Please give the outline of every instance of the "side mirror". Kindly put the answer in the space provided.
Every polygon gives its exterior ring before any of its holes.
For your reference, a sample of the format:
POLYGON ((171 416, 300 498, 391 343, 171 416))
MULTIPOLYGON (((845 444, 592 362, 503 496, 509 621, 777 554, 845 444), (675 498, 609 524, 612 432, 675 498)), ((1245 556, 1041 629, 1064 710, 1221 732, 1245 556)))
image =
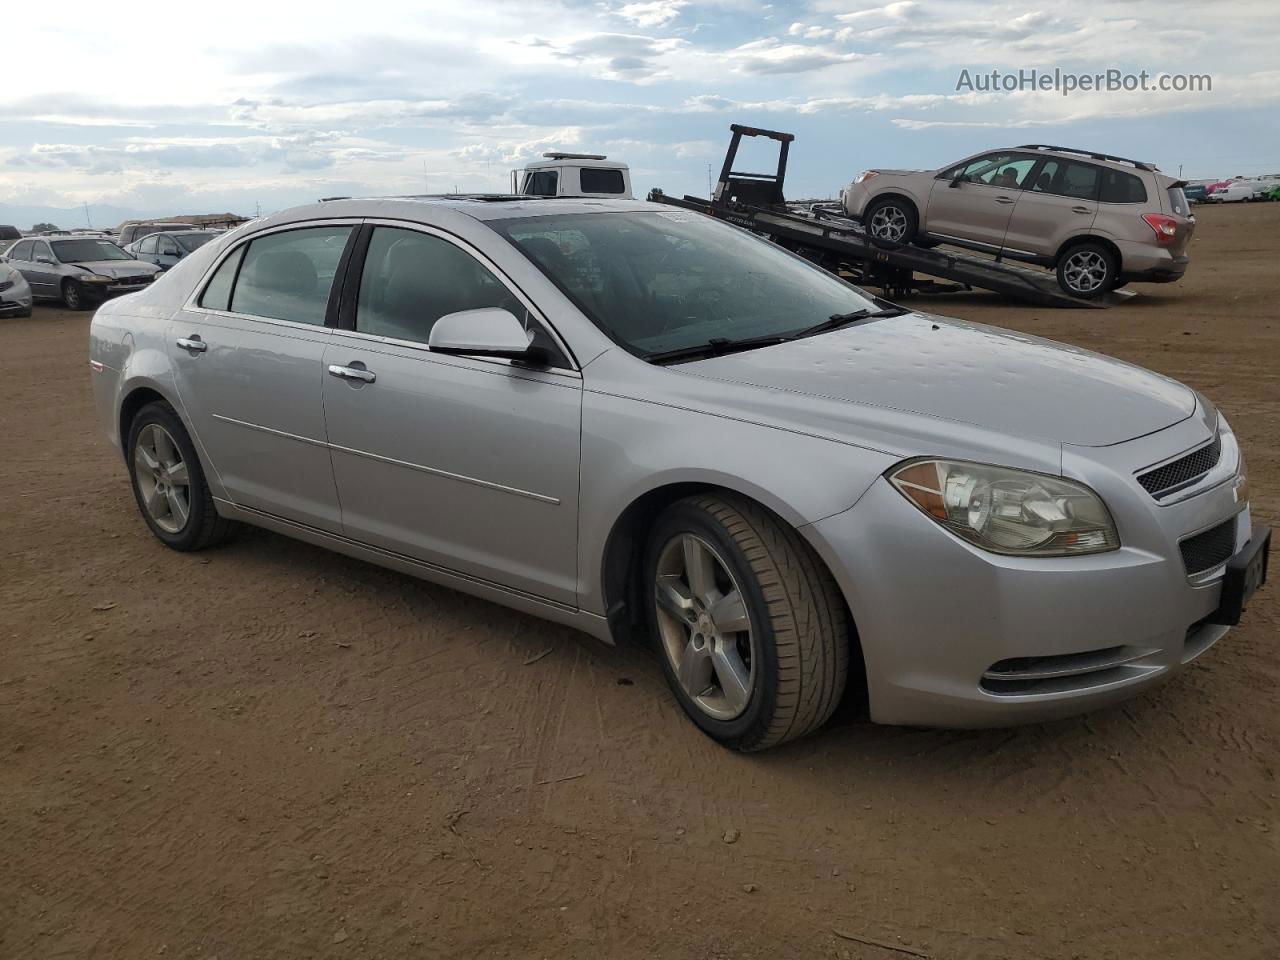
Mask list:
POLYGON ((536 362, 538 358, 532 345, 533 335, 510 311, 499 308, 481 308, 457 312, 440 317, 433 326, 429 337, 428 346, 431 351, 448 354, 498 357, 536 362))
POLYGON ((949 185, 950 188, 955 188, 959 187, 961 183, 965 181, 966 178, 964 174, 958 174, 950 180, 949 185))
POLYGON ((50 258, 41 256, 36 259, 36 263, 51 265, 56 265, 55 261, 50 258))

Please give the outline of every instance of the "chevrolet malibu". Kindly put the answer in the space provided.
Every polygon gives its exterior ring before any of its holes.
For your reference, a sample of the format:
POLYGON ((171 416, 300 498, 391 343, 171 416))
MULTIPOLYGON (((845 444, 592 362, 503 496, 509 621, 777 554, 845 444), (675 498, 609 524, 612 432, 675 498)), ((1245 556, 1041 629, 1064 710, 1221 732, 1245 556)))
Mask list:
POLYGON ((699 215, 634 201, 449 199, 336 200, 259 219, 194 251, 145 291, 104 304, 91 323, 91 376, 106 435, 121 448, 142 518, 162 543, 185 552, 215 545, 238 523, 253 524, 425 578, 615 641, 652 643, 678 704, 708 736, 738 750, 762 750, 819 728, 849 688, 885 724, 998 726, 1067 715, 1127 698, 1167 678, 1221 640, 1265 577, 1270 532, 1251 523, 1244 461, 1227 420, 1202 396, 1175 381, 1095 354, 996 328, 898 309, 750 234, 699 215))

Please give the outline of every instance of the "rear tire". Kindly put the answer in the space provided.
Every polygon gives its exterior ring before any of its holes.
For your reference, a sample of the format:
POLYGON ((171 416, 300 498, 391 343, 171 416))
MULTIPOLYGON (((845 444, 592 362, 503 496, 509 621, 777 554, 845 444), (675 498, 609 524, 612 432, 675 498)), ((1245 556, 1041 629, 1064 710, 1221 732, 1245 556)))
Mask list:
POLYGON ((864 212, 863 219, 867 232, 873 239, 894 244, 905 244, 911 242, 918 232, 919 219, 918 214, 913 204, 897 197, 885 197, 871 202, 864 212))
POLYGON ((1117 281, 1118 265, 1115 255, 1107 248, 1098 243, 1082 243, 1071 247, 1060 256, 1056 272, 1060 288, 1071 296, 1088 300, 1097 298, 1114 289, 1117 281))
POLYGON ((184 552, 205 549, 225 540, 234 528, 233 522, 218 515, 202 466, 188 433, 175 411, 167 403, 153 402, 140 409, 130 425, 127 447, 127 462, 136 502, 148 527, 161 542, 173 549, 184 552))
POLYGON ((825 724, 840 701, 847 682, 850 636, 849 621, 840 591, 824 564, 795 530, 749 499, 727 494, 694 496, 674 503, 656 520, 646 554, 644 594, 650 629, 666 678, 683 710, 704 733, 727 747, 742 751, 758 751, 808 734, 825 724))

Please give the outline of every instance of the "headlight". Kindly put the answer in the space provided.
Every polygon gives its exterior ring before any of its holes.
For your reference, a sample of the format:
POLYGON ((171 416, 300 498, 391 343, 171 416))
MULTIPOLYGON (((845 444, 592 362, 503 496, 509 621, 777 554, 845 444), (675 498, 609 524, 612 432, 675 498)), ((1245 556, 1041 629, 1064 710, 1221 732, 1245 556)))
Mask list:
POLYGON ((858 175, 854 181, 855 184, 862 183, 877 175, 877 171, 871 170, 867 170, 858 175))
POLYGON ((1049 476, 983 464, 942 460, 916 460, 892 469, 886 477, 911 503, 951 532, 983 549, 1002 554, 1037 556, 1072 556, 1117 550, 1120 541, 1108 510, 1097 495, 1081 484, 1049 476))
POLYGON ((1248 502, 1250 493, 1245 460, 1242 450, 1238 455, 1238 463, 1237 476, 1235 482, 1236 503, 1244 503, 1248 502))
POLYGON ((77 276, 77 279, 83 282, 101 282, 110 283, 112 278, 95 274, 82 274, 77 276))

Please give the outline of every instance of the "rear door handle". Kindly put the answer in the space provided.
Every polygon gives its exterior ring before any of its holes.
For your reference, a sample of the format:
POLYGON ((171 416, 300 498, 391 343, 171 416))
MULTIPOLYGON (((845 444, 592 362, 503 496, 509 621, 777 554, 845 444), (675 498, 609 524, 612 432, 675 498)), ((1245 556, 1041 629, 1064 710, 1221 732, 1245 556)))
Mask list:
POLYGON ((1081 214, 1087 214, 1092 212, 1090 208, 1082 206, 1075 206, 1071 208, 1073 212, 1081 214))
POLYGON ((208 349, 208 345, 202 341, 201 337, 197 334, 193 334, 190 338, 179 338, 176 342, 177 346, 194 354, 204 352, 208 349))
POLYGON ((377 376, 371 371, 350 366, 336 365, 329 365, 327 369, 329 375, 348 380, 359 381, 365 383, 374 383, 377 376))
POLYGON ((1015 199, 1005 196, 1000 196, 995 198, 997 203, 1006 204, 1011 204, 1016 202, 1015 199))

